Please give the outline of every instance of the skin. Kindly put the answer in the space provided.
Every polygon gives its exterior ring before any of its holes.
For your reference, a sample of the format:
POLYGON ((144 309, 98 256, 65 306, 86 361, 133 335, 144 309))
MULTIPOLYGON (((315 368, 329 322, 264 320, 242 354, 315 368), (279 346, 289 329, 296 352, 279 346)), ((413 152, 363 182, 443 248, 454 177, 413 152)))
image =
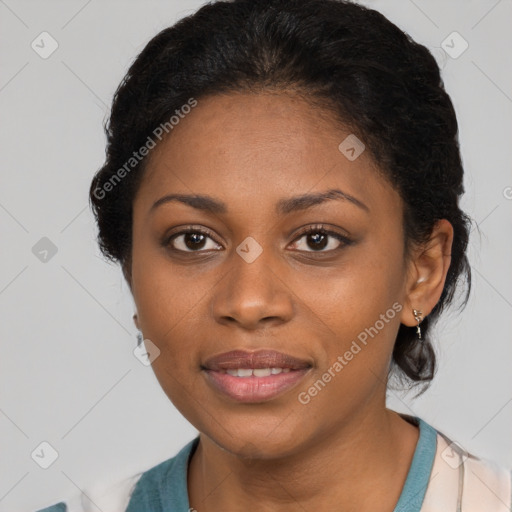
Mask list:
POLYGON ((152 364, 157 379, 176 408, 200 431, 200 443, 190 462, 188 478, 189 504, 200 512, 250 510, 257 500, 258 510, 287 512, 299 510, 392 511, 398 500, 418 441, 418 429, 385 407, 386 384, 393 346, 400 323, 415 327, 413 307, 428 315, 440 298, 449 266, 453 229, 447 221, 438 222, 427 245, 415 248, 405 260, 401 199, 396 191, 378 172, 367 150, 350 162, 337 147, 352 131, 295 95, 282 93, 234 93, 201 98, 197 105, 151 153, 145 175, 134 201, 132 261, 125 271, 137 308, 136 325, 162 351, 152 364), (313 366, 298 386, 271 401, 243 405, 215 392, 208 384, 200 366, 208 357, 238 349, 274 349, 308 361, 313 366), (396 302, 404 307, 306 406, 298 402, 298 394, 309 389, 365 329, 373 325, 396 302), (276 215, 275 208, 279 199, 338 188, 366 205, 365 209, 347 200, 328 200, 304 210, 276 215), (226 203, 227 212, 212 214, 172 200, 152 210, 153 202, 170 193, 208 195, 226 203), (348 245, 331 238, 319 251, 308 235, 296 235, 301 227, 319 224, 352 240, 348 245), (192 224, 209 230, 211 236, 194 253, 180 235, 166 247, 163 240, 192 224), (256 260, 248 264, 235 250, 250 235, 264 250, 256 260))

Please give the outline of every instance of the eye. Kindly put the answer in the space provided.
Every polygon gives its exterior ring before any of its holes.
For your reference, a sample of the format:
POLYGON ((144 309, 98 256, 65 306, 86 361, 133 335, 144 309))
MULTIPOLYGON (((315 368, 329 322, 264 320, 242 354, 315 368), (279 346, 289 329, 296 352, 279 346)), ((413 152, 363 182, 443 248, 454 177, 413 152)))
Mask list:
POLYGON ((213 240, 209 232, 203 229, 191 227, 167 237, 163 244, 167 247, 169 247, 173 250, 181 252, 200 252, 212 250, 219 250, 223 248, 213 240))
POLYGON ((325 229, 323 225, 317 225, 304 228, 299 234, 300 236, 293 243, 294 249, 307 252, 329 252, 337 250, 351 243, 351 240, 345 236, 333 231, 325 229), (302 238, 305 241, 301 242, 302 238))
MULTIPOLYGON (((347 237, 334 231, 326 229, 323 225, 315 225, 306 227, 299 232, 299 237, 292 243, 292 248, 304 252, 327 252, 336 251, 346 245, 350 245, 353 242, 347 237)), ((205 252, 215 250, 222 250, 222 246, 215 241, 209 231, 203 228, 190 226, 183 230, 166 237, 163 241, 163 245, 177 252, 205 252)))

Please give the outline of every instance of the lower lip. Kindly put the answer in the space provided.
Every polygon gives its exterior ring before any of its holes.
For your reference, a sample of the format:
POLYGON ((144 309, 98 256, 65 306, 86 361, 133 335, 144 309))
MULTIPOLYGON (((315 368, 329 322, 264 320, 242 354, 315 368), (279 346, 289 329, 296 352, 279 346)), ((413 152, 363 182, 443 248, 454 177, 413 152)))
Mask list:
POLYGON ((205 370, 208 382, 218 391, 239 402, 250 403, 268 401, 289 390, 298 384, 308 372, 310 368, 298 370, 291 370, 290 372, 262 377, 251 376, 249 377, 238 377, 212 370, 205 370))

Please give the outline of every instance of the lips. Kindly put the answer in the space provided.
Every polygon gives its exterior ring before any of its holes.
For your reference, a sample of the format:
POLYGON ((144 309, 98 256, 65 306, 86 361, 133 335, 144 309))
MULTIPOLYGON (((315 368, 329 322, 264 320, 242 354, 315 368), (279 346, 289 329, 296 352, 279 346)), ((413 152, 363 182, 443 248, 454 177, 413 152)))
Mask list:
POLYGON ((207 369, 215 371, 241 369, 287 368, 291 370, 301 370, 312 366, 308 361, 299 359, 287 354, 275 351, 267 350, 262 350, 254 352, 249 352, 241 350, 235 350, 218 355, 211 358, 206 361, 203 366, 207 369))
POLYGON ((249 403, 265 402, 274 399, 295 387, 309 372, 312 366, 308 361, 296 358, 290 355, 270 350, 262 350, 255 352, 248 352, 240 350, 236 350, 218 355, 208 359, 201 368, 206 378, 207 383, 217 392, 230 399, 238 402, 249 403))

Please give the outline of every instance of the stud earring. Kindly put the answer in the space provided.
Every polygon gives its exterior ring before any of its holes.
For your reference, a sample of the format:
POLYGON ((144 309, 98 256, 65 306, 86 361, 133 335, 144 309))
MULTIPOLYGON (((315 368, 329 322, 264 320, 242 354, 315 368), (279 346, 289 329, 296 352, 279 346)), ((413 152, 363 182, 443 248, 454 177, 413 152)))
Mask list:
POLYGON ((422 342, 423 340, 421 335, 421 331, 420 324, 423 319, 422 315, 422 311, 414 309, 413 308, 413 313, 414 317, 417 322, 416 331, 418 335, 418 341, 422 342))

